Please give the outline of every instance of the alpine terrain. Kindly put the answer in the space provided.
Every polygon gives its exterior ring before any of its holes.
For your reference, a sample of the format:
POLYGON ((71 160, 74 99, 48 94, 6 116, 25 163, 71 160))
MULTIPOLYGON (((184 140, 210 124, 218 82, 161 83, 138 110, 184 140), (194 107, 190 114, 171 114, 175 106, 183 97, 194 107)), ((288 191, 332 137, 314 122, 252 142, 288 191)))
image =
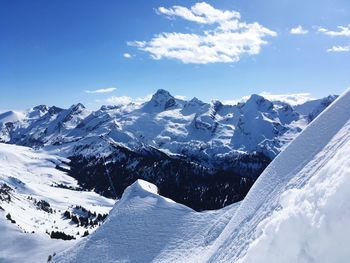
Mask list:
POLYGON ((350 222, 349 188, 350 184, 350 163, 349 159, 350 149, 350 89, 305 128, 303 132, 278 155, 263 172, 242 202, 214 211, 197 212, 158 194, 156 186, 140 179, 127 188, 122 197, 115 205, 105 222, 98 230, 71 248, 53 258, 54 262, 125 262, 303 262, 347 262, 350 256, 348 246, 350 231, 347 226, 350 222))
POLYGON ((308 124, 334 100, 337 96, 330 96, 322 99, 309 101, 299 105, 291 105, 283 101, 271 101, 259 95, 254 95, 242 102, 232 105, 226 105, 217 100, 207 104, 195 98, 188 101, 176 98, 164 90, 158 90, 149 101, 116 106, 102 106, 98 111, 90 111, 79 103, 66 109, 41 105, 25 111, 10 111, 0 114, 0 141, 5 143, 26 146, 60 156, 69 160, 69 168, 66 172, 78 181, 80 187, 85 190, 92 190, 108 198, 120 198, 126 188, 138 179, 144 179, 156 185, 161 194, 196 210, 217 209, 233 203, 242 200, 254 182, 266 167, 290 141, 294 139, 308 124))

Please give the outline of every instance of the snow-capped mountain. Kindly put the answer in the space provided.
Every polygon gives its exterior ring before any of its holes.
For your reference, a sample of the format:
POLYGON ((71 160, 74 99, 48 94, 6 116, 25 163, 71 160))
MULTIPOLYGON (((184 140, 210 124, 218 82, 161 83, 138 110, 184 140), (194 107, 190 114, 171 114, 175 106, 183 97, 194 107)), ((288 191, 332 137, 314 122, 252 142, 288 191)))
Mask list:
POLYGON ((91 234, 102 221, 102 217, 106 216, 113 205, 115 201, 101 196, 93 192, 87 191, 83 191, 75 179, 71 177, 66 173, 69 169, 69 160, 25 147, 4 144, 0 142, 0 210, 1 214, 25 233, 35 233, 42 236, 52 236, 52 232, 59 232, 72 239, 79 238, 87 231, 91 234))
POLYGON ((337 96, 330 96, 324 99, 311 101, 301 105, 294 106, 278 101, 270 101, 259 95, 252 95, 247 101, 233 105, 225 105, 219 101, 206 103, 194 98, 188 101, 175 98, 168 91, 158 90, 149 101, 142 104, 132 103, 120 106, 104 106, 96 111, 89 111, 81 104, 76 104, 67 109, 42 105, 23 112, 11 112, 0 114, 0 140, 7 143, 40 148, 71 160, 69 174, 77 179, 85 189, 94 190, 108 197, 120 197, 126 187, 139 178, 144 179, 156 184, 164 195, 199 210, 218 208, 242 199, 254 181, 271 161, 302 129, 334 100, 337 96))
POLYGON ((348 227, 350 220, 349 190, 350 182, 349 172, 350 168, 349 156, 350 152, 350 90, 348 90, 318 117, 269 164, 242 202, 216 211, 196 212, 159 195, 155 186, 142 180, 136 182, 126 190, 121 200, 117 202, 106 221, 96 232, 80 242, 74 247, 54 257, 52 261, 61 263, 82 262, 125 262, 231 262, 244 263, 253 262, 257 263, 274 262, 347 262, 350 256, 348 245, 350 238, 350 231, 348 227))

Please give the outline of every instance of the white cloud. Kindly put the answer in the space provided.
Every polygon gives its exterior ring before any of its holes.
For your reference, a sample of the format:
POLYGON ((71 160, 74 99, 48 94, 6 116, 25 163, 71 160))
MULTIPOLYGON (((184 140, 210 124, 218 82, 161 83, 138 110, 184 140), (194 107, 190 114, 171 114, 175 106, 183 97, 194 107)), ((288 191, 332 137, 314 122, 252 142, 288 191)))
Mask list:
POLYGON ((188 21, 209 25, 216 25, 215 29, 210 29, 204 30, 199 34, 195 34, 176 32, 167 33, 165 32, 155 35, 150 41, 136 41, 128 42, 128 45, 137 47, 138 49, 149 53, 153 59, 159 60, 163 58, 177 59, 184 63, 188 63, 203 64, 221 62, 227 63, 239 61, 242 55, 255 55, 259 54, 263 45, 268 44, 264 38, 269 36, 274 37, 277 33, 263 26, 256 22, 252 23, 248 23, 240 21, 240 14, 235 11, 222 10, 216 9, 210 5, 204 2, 195 4, 190 8, 179 6, 174 6, 168 9, 163 7, 158 8, 157 12, 171 18, 179 17, 188 21))
MULTIPOLYGON (((104 101, 101 102, 105 103, 119 106, 126 105, 132 103, 139 105, 145 102, 150 100, 152 98, 152 94, 146 96, 145 97, 133 98, 129 96, 113 96, 108 98, 104 101)), ((100 102, 102 101, 97 101, 100 102)))
POLYGON ((105 88, 93 90, 86 90, 85 92, 89 94, 93 94, 106 93, 110 93, 116 90, 116 88, 115 87, 111 87, 109 88, 105 88))
POLYGON ((290 32, 290 34, 301 34, 303 35, 308 34, 308 30, 305 29, 300 25, 296 27, 291 29, 290 32))
POLYGON ((163 14, 169 17, 173 17, 177 16, 189 21, 196 22, 202 24, 209 24, 220 23, 234 19, 240 19, 240 13, 235 11, 223 11, 215 8, 204 2, 194 4, 190 9, 180 6, 174 6, 168 9, 163 7, 159 7, 157 11, 161 14, 163 14))
POLYGON ((186 96, 180 95, 175 95, 174 97, 177 99, 182 100, 186 100, 186 96))
POLYGON ((130 53, 125 53, 124 52, 123 57, 129 59, 133 57, 130 53))
POLYGON ((350 52, 350 45, 346 45, 348 46, 334 46, 331 48, 326 51, 328 52, 350 52))
POLYGON ((267 99, 271 101, 279 101, 287 103, 291 105, 297 105, 302 104, 306 102, 314 99, 311 95, 310 93, 301 93, 281 94, 272 94, 268 92, 263 92, 258 95, 260 95, 267 99))
MULTIPOLYGON (((299 105, 314 99, 311 95, 310 93, 300 93, 280 94, 272 94, 268 92, 261 92, 259 95, 270 101, 279 101, 287 103, 293 106, 294 105, 299 105)), ((243 96, 243 97, 239 99, 225 100, 224 99, 223 103, 229 105, 234 105, 240 102, 245 102, 251 97, 249 96, 243 96)))
POLYGON ((338 36, 350 37, 350 24, 347 26, 340 26, 336 27, 340 30, 336 31, 332 31, 328 29, 320 27, 319 29, 318 27, 318 32, 319 32, 326 35, 331 36, 333 37, 338 36))
POLYGON ((116 105, 126 105, 132 102, 132 98, 127 96, 113 96, 111 97, 106 99, 106 103, 116 105))
POLYGON ((150 94, 143 97, 141 97, 134 99, 134 100, 133 102, 137 104, 141 104, 150 100, 151 100, 151 99, 153 95, 154 94, 150 94))

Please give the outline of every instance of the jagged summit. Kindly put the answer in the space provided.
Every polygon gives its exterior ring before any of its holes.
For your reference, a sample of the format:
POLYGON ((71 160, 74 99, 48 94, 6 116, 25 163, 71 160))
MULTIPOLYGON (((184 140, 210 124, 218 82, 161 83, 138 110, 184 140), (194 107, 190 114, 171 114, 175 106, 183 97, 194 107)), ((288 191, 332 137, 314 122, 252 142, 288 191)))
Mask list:
POLYGON ((35 111, 39 111, 46 112, 50 109, 49 108, 47 105, 41 104, 43 105, 40 105, 33 107, 34 112, 35 111))
POLYGON ((172 96, 169 91, 168 91, 164 89, 158 89, 153 95, 153 96, 157 96, 162 95, 172 96))
POLYGON ((202 105, 206 103, 196 97, 194 97, 188 102, 190 103, 202 105))
POLYGON ((189 101, 185 102, 184 105, 182 112, 184 114, 188 114, 197 113, 198 115, 199 111, 203 110, 202 108, 206 106, 210 107, 208 106, 210 105, 202 101, 195 97, 189 101))
POLYGON ((145 104, 144 108, 145 108, 151 111, 159 111, 167 110, 176 105, 176 100, 174 96, 173 96, 167 91, 163 89, 159 89, 152 97, 150 101, 145 104))
POLYGON ((273 103, 262 96, 257 94, 252 94, 248 100, 243 104, 243 107, 250 107, 259 109, 264 110, 269 110, 273 108, 273 103))
POLYGON ((49 114, 53 115, 57 114, 62 111, 63 111, 63 109, 59 107, 55 106, 51 106, 53 107, 50 107, 49 112, 48 110, 49 114))
POLYGON ((224 106, 222 102, 218 100, 213 100, 212 103, 213 109, 216 113, 218 111, 224 106))
POLYGON ((68 110, 69 114, 74 115, 82 113, 85 109, 86 111, 86 107, 81 103, 76 103, 78 104, 73 104, 68 110))
POLYGON ((69 108, 73 111, 76 111, 84 109, 86 109, 86 107, 81 103, 76 103, 78 104, 74 104, 69 108))

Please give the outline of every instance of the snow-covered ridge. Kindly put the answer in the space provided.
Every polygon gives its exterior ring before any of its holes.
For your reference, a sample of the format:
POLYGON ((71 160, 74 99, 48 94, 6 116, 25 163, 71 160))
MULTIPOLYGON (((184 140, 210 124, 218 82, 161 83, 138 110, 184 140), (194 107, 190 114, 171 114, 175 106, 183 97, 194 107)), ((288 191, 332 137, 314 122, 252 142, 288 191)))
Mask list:
MULTIPOLYGON (((235 156, 241 151, 250 153, 256 151, 261 152, 273 159, 278 154, 285 144, 297 135, 307 124, 311 119, 315 117, 334 100, 335 96, 322 100, 314 100, 302 105, 292 106, 284 102, 271 101, 259 95, 252 95, 245 102, 234 105, 225 105, 219 101, 205 103, 195 98, 189 101, 177 99, 165 90, 158 90, 149 101, 142 104, 131 104, 114 107, 103 106, 99 111, 89 111, 81 104, 72 105, 69 109, 63 109, 41 105, 23 112, 8 112, 0 114, 0 141, 29 146, 44 147, 55 146, 56 152, 65 154, 69 156, 77 154, 75 144, 84 144, 83 140, 89 138, 96 138, 96 144, 99 143, 99 137, 103 136, 113 142, 120 143, 135 150, 146 145, 156 148, 168 153, 181 155, 191 158, 201 159, 203 163, 210 166, 225 156, 235 156)), ((94 150, 82 152, 85 155, 93 155, 94 150)))
POLYGON ((348 157, 350 153, 350 89, 317 118, 273 161, 259 178, 244 200, 237 206, 232 206, 216 211, 198 213, 190 210, 177 209, 177 203, 167 203, 165 210, 153 193, 145 190, 152 187, 147 184, 135 185, 130 188, 142 189, 143 196, 136 195, 125 199, 125 203, 116 204, 107 222, 97 231, 87 239, 77 244, 75 248, 70 249, 54 258, 55 262, 93 262, 95 256, 106 262, 272 262, 346 262, 350 257, 350 253, 347 247, 350 235, 348 228, 350 221, 349 189, 350 185, 350 162, 348 157))
MULTIPOLYGON (((175 253, 179 256, 192 258, 194 256, 192 248, 196 243, 199 246, 205 246, 212 241, 203 239, 203 231, 205 231, 212 237, 218 236, 218 230, 222 230, 229 220, 229 215, 224 211, 233 211, 238 205, 232 205, 219 211, 210 211, 198 213, 183 205, 174 202, 157 194, 157 187, 140 179, 126 189, 121 200, 117 203, 104 223, 94 234, 89 236, 84 242, 80 242, 77 246, 54 258, 59 262, 96 262, 97 258, 100 262, 157 262, 170 261, 168 253, 176 249, 175 253)), ((196 254, 196 260, 187 262, 200 262, 200 255, 196 254)))

